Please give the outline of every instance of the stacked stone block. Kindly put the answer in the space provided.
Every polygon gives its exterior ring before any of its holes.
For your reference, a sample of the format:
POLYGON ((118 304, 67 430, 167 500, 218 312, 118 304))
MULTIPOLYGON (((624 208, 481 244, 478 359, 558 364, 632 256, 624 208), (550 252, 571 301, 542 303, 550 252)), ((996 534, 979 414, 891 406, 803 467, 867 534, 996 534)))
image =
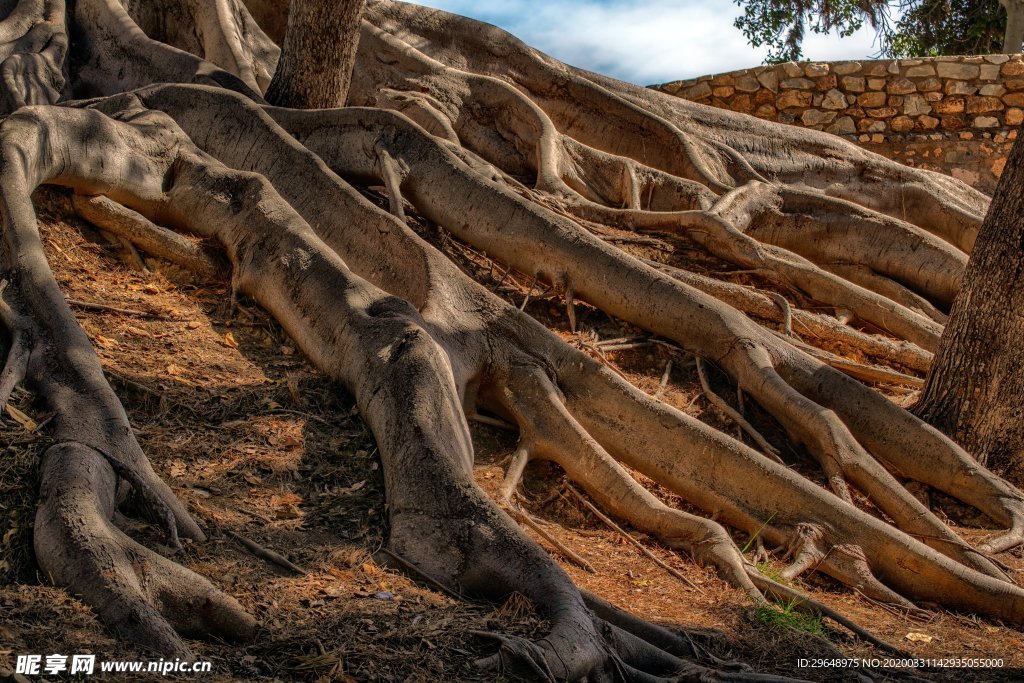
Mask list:
POLYGON ((975 56, 952 56, 917 59, 787 63, 669 83, 652 87, 686 99, 763 118, 840 135, 892 156, 903 162, 945 171, 991 193, 1018 128, 1024 121, 1024 60, 1020 54, 975 56), (949 152, 961 165, 942 159, 949 152), (937 147, 936 141, 948 143, 937 147))

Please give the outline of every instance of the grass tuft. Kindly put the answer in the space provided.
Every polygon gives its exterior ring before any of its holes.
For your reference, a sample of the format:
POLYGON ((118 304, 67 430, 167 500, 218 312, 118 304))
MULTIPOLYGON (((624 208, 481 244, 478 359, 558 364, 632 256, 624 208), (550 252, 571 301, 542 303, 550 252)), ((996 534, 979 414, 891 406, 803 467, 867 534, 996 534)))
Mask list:
POLYGON ((821 616, 797 611, 795 600, 778 607, 763 605, 756 609, 755 616, 758 621, 772 628, 782 631, 798 631, 822 637, 826 636, 821 616))

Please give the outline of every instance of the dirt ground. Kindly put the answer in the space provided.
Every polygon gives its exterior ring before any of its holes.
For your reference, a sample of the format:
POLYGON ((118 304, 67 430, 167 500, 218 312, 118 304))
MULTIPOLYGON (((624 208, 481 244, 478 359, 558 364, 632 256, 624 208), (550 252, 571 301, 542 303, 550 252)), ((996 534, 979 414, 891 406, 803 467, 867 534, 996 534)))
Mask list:
MULTIPOLYGON (((67 198, 58 190, 37 192, 40 225, 53 269, 91 339, 152 463, 210 534, 208 543, 188 545, 179 560, 240 600, 263 625, 258 639, 245 645, 194 641, 197 657, 213 662, 207 681, 493 681, 503 676, 477 671, 472 662, 495 651, 493 643, 472 633, 483 631, 541 635, 546 626, 519 595, 500 605, 454 600, 397 566, 381 551, 388 533, 382 479, 374 444, 344 389, 317 376, 273 321, 248 300, 233 305, 226 283, 197 283, 165 264, 149 263, 151 270, 134 270, 93 229, 69 217, 67 198), (250 554, 229 531, 285 556, 307 573, 299 575, 250 554)), ((588 561, 593 574, 567 562, 551 544, 530 531, 583 587, 649 620, 687 629, 709 654, 762 671, 815 680, 855 679, 850 671, 799 667, 799 658, 885 658, 828 620, 769 617, 713 575, 640 533, 631 535, 695 587, 675 579, 573 498, 559 470, 539 464, 529 468, 520 499, 553 538, 588 561)), ((50 585, 34 563, 31 538, 40 453, 46 448, 45 409, 20 390, 0 422, 0 682, 12 679, 17 654, 96 654, 101 660, 138 660, 158 658, 113 639, 76 598, 50 585)), ((911 672, 928 680, 1015 680, 1024 668, 1024 638, 1019 631, 976 618, 942 612, 908 615, 846 591, 827 578, 811 574, 796 585, 917 658, 1001 658, 1003 669, 911 672)), ((702 394, 692 359, 670 344, 643 339, 636 348, 603 352, 606 359, 646 392, 658 393, 667 361, 674 363, 661 399, 732 433, 736 429, 702 394)), ((571 342, 600 354, 598 341, 644 335, 589 308, 580 311, 582 333, 570 334, 560 301, 534 290, 526 310, 571 342)), ((531 285, 428 225, 422 232, 482 282, 518 305, 531 285)), ((493 494, 515 445, 515 433, 474 423, 478 482, 493 494)), ((683 243, 640 239, 629 245, 645 255, 757 285, 702 257, 683 243)), ((129 520, 127 533, 163 553, 160 534, 144 522, 129 520)), ((750 405, 749 416, 773 443, 784 444, 782 434, 750 405)), ((1020 551, 999 557, 1017 577, 1024 568, 1020 551)), ((783 452, 794 467, 812 469, 799 452, 783 452)), ((951 524, 976 524, 947 504, 951 524)), ((876 678, 911 678, 910 671, 874 671, 876 678)), ((721 395, 731 394, 724 376, 711 376, 721 395)), ((892 399, 911 402, 913 394, 892 386, 892 399)), ((991 532, 967 529, 968 539, 991 532)), ((741 548, 751 539, 737 534, 741 548)))

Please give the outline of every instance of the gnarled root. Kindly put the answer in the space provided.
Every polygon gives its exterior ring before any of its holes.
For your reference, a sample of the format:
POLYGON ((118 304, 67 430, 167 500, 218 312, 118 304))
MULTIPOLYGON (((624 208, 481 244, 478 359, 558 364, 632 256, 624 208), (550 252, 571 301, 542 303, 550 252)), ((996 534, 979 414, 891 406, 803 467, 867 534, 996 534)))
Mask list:
POLYGON ((1003 481, 974 464, 966 453, 884 398, 805 355, 709 297, 667 277, 588 234, 573 223, 530 204, 504 188, 479 177, 437 143, 396 116, 374 110, 307 113, 273 109, 272 114, 296 137, 347 176, 363 179, 374 176, 372 161, 364 151, 370 143, 387 144, 393 157, 406 159, 411 169, 401 191, 425 215, 475 246, 525 272, 533 270, 552 283, 571 283, 576 295, 623 319, 670 338, 717 363, 736 380, 740 387, 783 424, 794 439, 806 445, 818 458, 839 491, 848 479, 871 497, 904 528, 942 551, 994 575, 1003 576, 993 564, 964 548, 948 528, 903 489, 877 461, 968 502, 1011 529, 1006 538, 1014 538, 1021 526, 1017 512, 1024 499, 1003 481), (935 447, 926 466, 910 442, 923 432, 935 447), (329 116, 335 125, 323 125, 329 116), (874 434, 865 428, 870 421, 874 434))
POLYGON ((0 78, 4 87, 0 90, 0 113, 9 113, 23 106, 34 104, 51 104, 59 100, 65 84, 64 62, 68 45, 68 37, 66 31, 65 4, 63 0, 21 0, 0 23, 0 78))
MULTIPOLYGON (((111 113, 132 123, 116 122, 95 111, 32 111, 43 123, 53 114, 92 149, 135 150, 136 172, 126 179, 117 168, 104 168, 83 152, 74 166, 64 166, 58 180, 82 191, 102 187, 148 217, 198 232, 222 243, 235 267, 237 284, 273 312, 304 351, 326 372, 349 385, 379 444, 384 463, 392 531, 391 546, 425 573, 468 592, 496 598, 517 590, 532 600, 553 623, 550 634, 534 646, 507 638, 501 652, 518 663, 530 662, 553 680, 601 679, 616 674, 631 680, 653 680, 682 671, 703 675, 713 670, 674 657, 642 639, 608 626, 591 614, 570 579, 480 492, 471 479, 472 448, 453 373, 452 356, 429 332, 421 315, 406 302, 387 294, 351 272, 335 252, 326 247, 262 176, 230 169, 196 149, 170 118, 139 109, 135 97, 102 103, 111 113), (164 145, 146 147, 144 142, 158 130, 164 134, 164 145)), ((202 581, 181 582, 188 573, 135 545, 102 522, 111 507, 112 498, 96 498, 92 491, 108 491, 114 476, 91 448, 70 444, 55 446, 49 456, 39 530, 46 565, 56 579, 78 587, 89 602, 109 604, 99 614, 118 631, 134 630, 144 642, 175 654, 185 652, 169 624, 185 632, 245 635, 253 625, 236 604, 202 581), (103 558, 121 568, 109 581, 92 571, 97 564, 74 562, 71 552, 103 558)), ((40 178, 48 178, 49 158, 34 163, 40 178)))
MULTIPOLYGON (((291 129, 302 141, 320 151, 332 164, 342 165, 341 156, 345 159, 346 168, 352 175, 365 178, 373 174, 374 157, 364 156, 365 162, 360 161, 357 152, 361 150, 373 150, 373 145, 366 146, 356 142, 359 138, 348 134, 348 130, 361 134, 366 130, 378 144, 384 139, 375 131, 379 130, 373 122, 376 117, 383 116, 378 112, 321 112, 309 115, 301 114, 289 114, 276 110, 275 115, 286 121, 291 129), (330 136, 318 137, 306 132, 297 120, 304 116, 308 118, 318 132, 329 132, 330 136), (334 121, 331 127, 324 126, 324 121, 328 116, 334 121), (346 150, 351 153, 343 157, 340 150, 346 150), (352 117, 347 121, 345 117, 352 117), (364 162, 366 166, 360 166, 364 162)), ((414 166, 403 188, 404 195, 426 213, 433 216, 443 224, 449 224, 447 209, 441 209, 445 205, 434 198, 427 186, 449 188, 462 196, 469 196, 471 200, 475 193, 489 193, 493 196, 504 198, 501 189, 469 179, 476 177, 469 173, 461 176, 454 173, 453 169, 458 167, 458 163, 453 161, 437 160, 436 166, 430 166, 423 159, 429 152, 429 148, 417 147, 415 139, 396 137, 391 139, 400 140, 402 144, 393 143, 396 155, 402 154, 402 150, 408 151, 416 149, 420 166, 414 166), (444 176, 432 175, 438 172, 438 166, 450 175, 444 176), (432 179, 420 184, 412 178, 432 179), (444 182, 440 181, 443 176, 444 182)), ((863 401, 869 396, 877 396, 855 382, 848 380, 810 359, 798 355, 784 348, 774 346, 775 342, 761 342, 766 338, 756 334, 756 327, 752 330, 745 328, 744 334, 737 331, 737 338, 755 338, 776 353, 783 371, 792 378, 779 377, 773 381, 775 386, 786 395, 799 396, 797 389, 807 391, 816 399, 821 401, 821 391, 810 392, 809 388, 797 383, 795 378, 801 377, 800 372, 814 368, 813 372, 822 377, 839 382, 845 380, 843 384, 848 395, 856 396, 858 401, 863 401), (789 381, 793 381, 796 387, 787 389, 789 381)), ((964 543, 933 522, 927 522, 923 540, 930 542, 942 551, 995 576, 1003 576, 997 568, 975 552, 969 550, 964 543)), ((909 415, 879 397, 877 409, 874 413, 876 439, 870 440, 864 434, 863 426, 851 419, 849 428, 854 430, 854 434, 861 436, 871 450, 877 449, 884 453, 888 462, 896 462, 903 473, 902 465, 893 459, 892 450, 895 444, 878 439, 878 435, 891 435, 897 430, 891 426, 881 430, 882 425, 895 418, 899 420, 914 420, 909 415)), ((797 414, 816 415, 815 419, 823 419, 824 437, 808 437, 809 440, 818 439, 817 448, 855 448, 853 438, 838 418, 846 419, 853 411, 847 407, 841 414, 835 407, 827 406, 836 411, 836 416, 823 415, 818 411, 807 406, 808 413, 802 413, 797 402, 797 414), (829 446, 836 438, 849 444, 848 446, 829 446), (838 432, 829 430, 838 429, 838 432)), ((996 479, 990 475, 975 467, 970 476, 977 482, 976 486, 994 491, 990 499, 993 503, 997 499, 1002 500, 998 512, 994 504, 988 506, 991 511, 1005 520, 1011 521, 1014 496, 1019 498, 1019 494, 1014 494, 996 479)), ((262 170, 270 175, 285 193, 295 198, 296 205, 304 207, 304 211, 308 210, 312 216, 315 211, 310 204, 313 193, 322 194, 330 191, 328 185, 316 190, 306 187, 300 187, 283 175, 267 165, 263 165, 262 170), (288 189, 290 184, 296 185, 293 190, 288 189)), ((763 520, 768 518, 777 511, 768 509, 769 505, 755 514, 745 513, 729 523, 754 531, 763 520)), ((548 257, 559 243, 552 235, 552 227, 563 225, 554 218, 549 217, 544 220, 545 233, 534 233, 543 241, 548 257)), ((726 367, 751 368, 745 364, 752 359, 769 357, 757 352, 750 355, 758 347, 738 346, 737 357, 745 359, 738 366, 719 357, 719 363, 726 367)), ((154 105, 181 112, 180 116, 185 117, 183 105, 174 105, 175 98, 169 90, 159 95, 146 96, 147 100, 154 105)), ((838 505, 833 501, 829 501, 827 494, 817 503, 809 507, 832 508, 839 510, 828 513, 838 515, 842 518, 854 514, 853 509, 838 505)), ((202 127, 197 120, 189 124, 194 134, 203 136, 204 144, 216 146, 217 134, 206 126, 202 127)), ((935 442, 938 447, 935 452, 947 452, 952 463, 961 462, 966 463, 965 456, 947 441, 935 442)), ((479 234, 467 233, 483 248, 488 248, 490 253, 502 252, 502 243, 495 233, 484 233, 495 237, 484 242, 479 241, 479 234)), ((517 323, 509 327, 509 323, 500 324, 501 331, 499 338, 520 339, 525 332, 518 326, 523 323, 517 323)), ((309 164, 311 174, 303 177, 313 177, 312 169, 319 167, 320 161, 310 157, 303 161, 301 152, 293 152, 289 158, 293 169, 296 164, 309 164)), ((643 432, 650 427, 633 424, 619 424, 617 431, 621 434, 616 437, 608 436, 609 440, 622 439, 621 435, 636 432, 643 432)), ((519 205, 518 211, 510 211, 501 215, 518 217, 522 216, 527 225, 537 215, 535 210, 529 210, 519 205)), ((344 249, 346 254, 352 253, 354 257, 364 245, 357 246, 352 242, 337 241, 331 238, 337 249, 344 249)), ((389 275, 382 275, 368 271, 376 278, 383 278, 389 288, 408 286, 401 283, 401 276, 389 275)), ((711 499, 719 501, 709 506, 712 511, 717 510, 719 505, 736 505, 725 502, 732 496, 740 496, 735 490, 728 495, 723 495, 719 498, 716 493, 711 499)), ((707 498, 708 492, 699 493, 688 485, 686 496, 688 500, 707 498)), ((326 235, 339 234, 328 222, 322 222, 319 229, 326 235)), ((486 229, 488 220, 485 214, 471 214, 481 222, 476 224, 477 229, 486 229)), ((434 327, 434 334, 444 336, 443 326, 431 316, 429 320, 434 327)), ((523 345, 529 348, 548 348, 548 342, 542 342, 535 339, 528 344, 523 345)), ((771 395, 763 388, 752 393, 745 382, 744 387, 751 395, 765 397, 771 395)), ((525 224, 521 222, 514 221, 504 223, 505 231, 525 224)), ((267 144, 271 144, 274 135, 272 128, 266 128, 267 144)), ((709 490, 723 485, 717 479, 716 482, 704 482, 709 490)), ((393 131, 402 124, 399 118, 386 119, 394 126, 393 131)), ((633 264, 625 272, 647 272, 633 264)), ((695 428, 687 431, 696 435, 705 434, 708 432, 695 428)), ((897 495, 901 496, 895 501, 893 505, 904 505, 902 493, 897 495)), ((444 267, 432 259, 430 269, 444 267)), ((803 490, 816 490, 811 484, 804 482, 798 486, 812 488, 803 490)), ((884 478, 888 476, 883 471, 875 469, 877 476, 884 478)), ((975 498, 980 504, 988 494, 982 494, 975 498)), ((254 124, 254 131, 266 126, 266 123, 254 124)), ((220 153, 231 154, 229 150, 220 145, 220 153)), ((769 400, 764 400, 770 410, 775 404, 769 400)), ((941 482, 933 473, 929 478, 934 482, 941 482)), ((645 452, 650 450, 650 444, 637 451, 645 452)), ((922 430, 919 425, 915 433, 919 439, 922 430)), ((593 252, 604 258, 596 245, 593 252)), ((493 365, 499 359, 492 356, 489 362, 493 365)), ((915 508, 914 513, 906 515, 911 518, 920 511, 915 508)), ((905 536, 899 543, 904 543, 909 541, 905 536)), ((614 305, 614 299, 603 298, 603 301, 611 301, 614 305)), ((795 476, 787 473, 786 481, 795 476)), ((835 521, 830 518, 829 525, 835 525, 835 521)), ((613 410, 610 403, 606 405, 609 411, 613 410)), ((884 494, 887 487, 878 488, 884 494)), ((927 473, 917 472, 920 476, 925 477, 927 473)), ((750 386, 757 387, 756 383, 750 381, 750 386)), ((705 304, 709 308, 714 308, 713 304, 705 304)), ((930 438, 935 438, 934 434, 928 432, 930 438)), ((459 362, 452 367, 462 367, 459 362)), ((639 464, 629 463, 639 469, 639 464)), ((792 429, 799 433, 799 426, 792 429)), ((282 153, 286 152, 287 146, 282 148, 282 153)), ((496 402, 499 410, 502 402, 496 402)), ((908 519, 909 524, 915 523, 912 519, 908 519)), ((460 205, 450 201, 449 205, 460 205)), ((696 326, 700 329, 707 329, 707 327, 696 326)), ((861 455, 856 457, 865 458, 861 450, 861 455)), ((763 369, 764 365, 754 365, 763 369)), ((625 457, 617 453, 615 457, 625 457)), ((600 272, 613 272, 607 269, 600 272)), ((558 352, 549 350, 557 356, 558 352)), ((255 121, 259 122, 259 117, 255 117, 255 121)), ((858 482, 863 482, 863 479, 857 479, 858 482)), ((623 307, 624 312, 630 310, 623 307)), ((406 237, 405 242, 412 238, 406 237)), ((800 509, 808 508, 809 504, 800 509)), ((302 184, 308 186, 308 181, 302 184)), ((567 467, 572 465, 567 462, 567 467)), ((564 381, 560 379, 560 384, 564 381)))
POLYGON ((9 283, 4 309, 4 324, 14 328, 11 371, 3 374, 5 389, 24 376, 52 412, 48 436, 54 443, 44 457, 42 500, 35 527, 36 556, 41 566, 56 581, 83 595, 115 629, 138 642, 180 655, 188 651, 170 624, 182 632, 245 636, 252 632, 253 622, 236 603, 199 577, 138 545, 112 527, 117 479, 130 483, 149 517, 164 527, 172 547, 177 547, 179 534, 199 541, 205 536, 169 488, 156 475, 136 441, 121 404, 108 385, 87 337, 78 325, 45 261, 29 196, 31 189, 54 174, 54 157, 45 155, 68 144, 63 126, 77 117, 64 110, 23 108, 0 126, 3 234, 9 283), (39 144, 43 138, 55 146, 39 144))
POLYGON ((1007 618, 1020 619, 1020 604, 1024 591, 1007 582, 970 569, 850 505, 839 502, 822 489, 789 470, 724 437, 671 408, 655 402, 604 368, 586 372, 573 363, 558 375, 569 408, 584 427, 618 459, 731 526, 759 535, 771 546, 791 548, 795 560, 787 575, 794 576, 813 567, 847 584, 877 588, 876 580, 908 599, 931 603, 944 593, 943 604, 975 604, 970 610, 996 609, 1007 618), (682 437, 694 446, 681 450, 665 446, 669 436, 682 437), (858 562, 828 561, 837 545, 858 562), (863 573, 868 567, 875 580, 863 573))
MULTIPOLYGON (((80 62, 76 75, 76 89, 83 96, 111 95, 158 82, 205 83, 241 92, 258 101, 262 99, 258 90, 242 78, 195 55, 154 39, 146 34, 132 19, 127 10, 118 0, 76 0, 72 17, 75 33, 76 57, 80 62)), ((210 37, 203 46, 220 55, 212 38, 218 29, 212 25, 203 34, 210 37)), ((216 0, 217 15, 224 14, 224 3, 232 0, 216 0)), ((245 60, 231 63, 244 75, 245 60)), ((178 9, 177 3, 162 3, 164 11, 178 9)), ((153 4, 132 2, 131 6, 139 10, 153 4)), ((175 25, 173 18, 169 20, 164 25, 175 25)))
POLYGON ((653 112, 641 110, 600 85, 542 63, 506 36, 498 39, 514 56, 515 67, 498 69, 496 64, 448 65, 446 46, 432 44, 439 24, 446 24, 460 36, 459 18, 437 14, 429 24, 400 6, 382 2, 372 5, 363 38, 365 53, 390 56, 384 63, 363 59, 355 102, 385 107, 395 98, 377 98, 382 89, 408 89, 409 82, 424 83, 445 94, 434 116, 447 117, 462 145, 510 173, 536 177, 536 188, 551 194, 575 215, 610 225, 684 232, 720 257, 744 267, 767 271, 818 300, 852 310, 860 319, 927 348, 934 348, 941 330, 932 318, 942 316, 926 298, 948 303, 966 261, 964 254, 933 235, 935 216, 921 216, 919 227, 823 194, 769 183, 764 178, 779 175, 754 168, 735 148, 698 126, 696 134, 653 112), (637 130, 659 142, 648 145, 637 144, 637 130), (914 254, 909 258, 893 258, 900 250, 914 254), (501 137, 485 133, 494 128, 504 131, 501 137), (395 15, 403 15, 404 26, 395 25, 395 15), (412 39, 409 34, 421 28, 425 32, 412 39), (755 220, 758 230, 747 228, 755 220))
POLYGON ((534 644, 506 636, 490 665, 513 664, 546 679, 637 680, 730 676, 664 631, 587 600, 563 571, 472 483, 473 448, 466 418, 480 407, 517 424, 525 456, 554 460, 607 511, 707 563, 761 604, 774 587, 752 572, 723 526, 738 528, 794 556, 786 575, 819 570, 873 598, 897 604, 930 603, 1024 624, 1024 590, 1008 582, 997 564, 961 540, 900 485, 896 477, 911 478, 960 498, 1009 529, 988 547, 1009 548, 1024 537, 1024 495, 978 465, 953 443, 873 391, 799 350, 784 337, 806 323, 853 343, 868 335, 770 298, 787 334, 766 330, 722 301, 737 297, 762 318, 764 300, 681 275, 677 264, 648 264, 594 236, 577 221, 684 234, 720 258, 764 274, 806 297, 848 310, 860 321, 916 344, 878 341, 873 348, 904 353, 910 368, 923 365, 954 292, 984 201, 955 182, 900 168, 827 138, 799 133, 806 150, 782 155, 764 144, 778 130, 726 113, 712 113, 547 61, 496 30, 487 32, 490 48, 456 60, 450 40, 479 41, 463 20, 383 1, 370 4, 354 98, 403 112, 363 109, 297 112, 258 106, 273 50, 238 51, 225 10, 242 10, 235 0, 206 5, 78 0, 72 20, 83 52, 77 91, 114 96, 78 104, 84 108, 24 107, 0 126, 5 291, 0 311, 10 344, 0 397, 24 375, 54 411, 36 539, 41 566, 92 603, 109 625, 171 653, 186 652, 177 631, 245 636, 254 625, 234 601, 164 558, 143 549, 111 527, 116 477, 129 481, 170 534, 202 538, 201 530, 151 469, 45 262, 28 195, 40 182, 60 183, 93 200, 77 200, 81 211, 146 250, 219 274, 222 269, 167 229, 186 230, 224 247, 235 286, 268 309, 318 369, 349 387, 376 438, 384 465, 393 548, 426 575, 466 592, 498 598, 517 590, 551 621, 551 633, 534 644), (407 226, 406 203, 459 239, 563 294, 573 329, 584 323, 574 302, 584 302, 679 344, 722 369, 816 459, 833 492, 636 389, 470 279, 407 226), (224 68, 145 36, 131 16, 157 33, 168 7, 219 27, 194 46, 194 36, 161 34, 224 68), (695 515, 674 509, 636 482, 627 468, 648 476, 701 511, 695 515), (379 211, 341 178, 386 186, 392 215, 379 211), (853 506, 851 487, 865 493, 896 527, 853 506), (144 87, 154 79, 220 85, 144 87), (897 240, 891 251, 876 244, 882 234, 897 240), (889 185, 912 199, 902 209, 889 185), (807 245, 811 233, 833 246, 807 245))
POLYGON ((103 196, 88 197, 75 194, 71 200, 77 215, 104 231, 122 238, 150 255, 167 260, 190 271, 203 278, 213 278, 223 270, 222 265, 202 248, 178 233, 154 224, 141 215, 103 196))
POLYGON ((72 590, 95 608, 100 619, 124 638, 169 655, 187 657, 190 651, 179 635, 247 639, 253 635, 256 623, 235 600, 212 585, 209 581, 136 543, 113 526, 115 475, 108 462, 94 450, 80 443, 66 442, 51 447, 43 457, 41 502, 35 521, 35 552, 41 567, 51 580, 72 590))

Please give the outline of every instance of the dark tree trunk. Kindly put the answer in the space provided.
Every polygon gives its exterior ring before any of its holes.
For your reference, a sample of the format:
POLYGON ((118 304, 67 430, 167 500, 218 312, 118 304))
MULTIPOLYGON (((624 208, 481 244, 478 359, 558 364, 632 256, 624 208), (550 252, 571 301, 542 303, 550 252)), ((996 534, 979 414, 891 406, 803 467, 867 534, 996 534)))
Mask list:
POLYGON ((1020 351, 1024 333, 1024 186, 1024 142, 1018 140, 1011 153, 978 238, 920 401, 914 410, 918 415, 949 435, 982 463, 1018 483, 1024 481, 1024 356, 1020 351))
POLYGON ((359 27, 366 0, 295 0, 291 3, 281 59, 266 95, 268 101, 279 106, 308 109, 331 108, 345 106, 359 39, 359 27))

